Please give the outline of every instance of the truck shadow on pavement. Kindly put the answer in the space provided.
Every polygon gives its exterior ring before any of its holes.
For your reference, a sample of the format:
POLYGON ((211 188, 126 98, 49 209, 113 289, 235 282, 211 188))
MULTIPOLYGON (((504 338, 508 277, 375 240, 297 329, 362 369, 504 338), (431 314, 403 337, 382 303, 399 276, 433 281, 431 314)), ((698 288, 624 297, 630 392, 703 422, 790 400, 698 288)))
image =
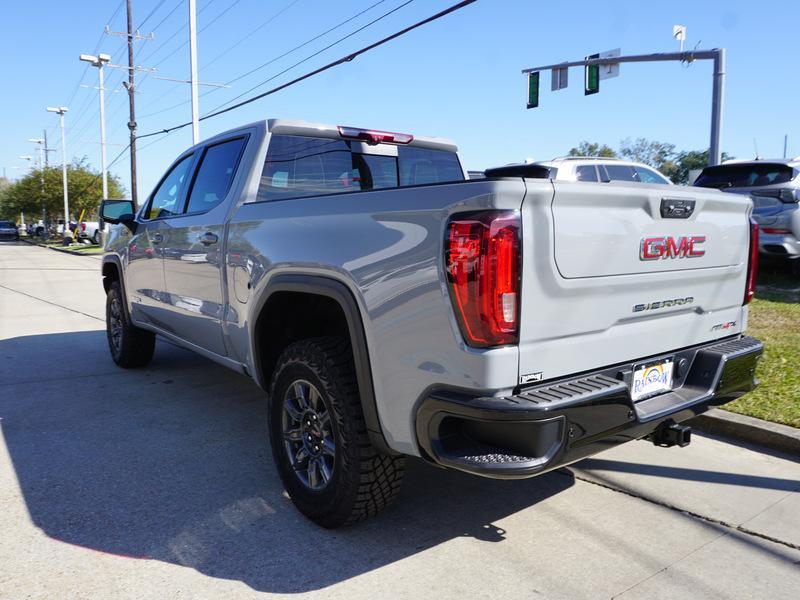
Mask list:
POLYGON ((52 539, 97 551, 188 566, 208 576, 241 581, 259 591, 286 593, 318 590, 413 555, 463 535, 490 543, 503 542, 505 532, 493 523, 573 486, 573 478, 560 472, 518 482, 492 481, 437 469, 417 461, 409 461, 404 491, 392 507, 366 524, 329 532, 310 523, 293 508, 274 469, 266 435, 264 394, 251 381, 186 351, 160 341, 153 363, 146 369, 125 371, 116 367, 109 359, 104 330, 19 337, 0 341, 0 439, 4 439, 32 522, 52 539))

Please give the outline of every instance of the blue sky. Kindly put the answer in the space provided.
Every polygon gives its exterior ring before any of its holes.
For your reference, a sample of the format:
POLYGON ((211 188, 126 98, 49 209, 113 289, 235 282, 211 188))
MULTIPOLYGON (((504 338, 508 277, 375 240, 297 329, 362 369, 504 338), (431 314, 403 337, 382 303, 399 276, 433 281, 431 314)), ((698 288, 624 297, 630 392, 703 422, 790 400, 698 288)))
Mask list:
MULTIPOLYGON (((282 117, 449 137, 456 140, 467 168, 482 168, 529 158, 546 159, 563 154, 583 139, 617 145, 625 137, 644 137, 673 143, 680 149, 707 148, 711 92, 711 64, 705 60, 687 67, 679 64, 622 65, 621 77, 603 82, 599 95, 583 97, 581 69, 571 69, 569 89, 550 93, 548 73, 542 77, 541 107, 526 111, 524 67, 578 59, 584 55, 620 47, 624 55, 677 50, 670 28, 678 23, 688 26, 687 47, 726 47, 728 63, 723 150, 737 157, 753 157, 755 137, 761 156, 782 156, 784 134, 789 134, 789 154, 800 154, 800 120, 796 108, 799 89, 792 45, 800 19, 800 2, 790 1, 551 2, 528 0, 480 0, 473 5, 346 64, 285 91, 201 124, 202 138, 260 118, 282 117)), ((115 63, 124 64, 123 38, 101 34, 106 24, 118 32, 125 27, 124 7, 111 19, 119 0, 14 2, 4 7, 0 28, 0 54, 4 68, 0 110, 0 166, 16 178, 28 165, 16 157, 34 152, 28 140, 47 128, 51 147, 58 148, 57 116, 45 112, 45 106, 69 103, 67 141, 69 157, 84 157, 99 167, 99 131, 95 69, 86 69, 77 55, 97 49, 111 54, 115 63)), ((378 0, 198 0, 200 80, 225 83, 374 4, 378 0), (259 26, 286 7, 282 14, 248 37, 259 26)), ((137 105, 140 134, 189 120, 190 114, 189 101, 189 85, 156 79, 156 75, 182 79, 188 76, 187 0, 134 0, 134 20, 138 25, 154 8, 141 33, 155 32, 155 40, 137 43, 137 65, 157 68, 156 74, 141 75, 137 105)), ((385 0, 354 21, 224 89, 201 88, 201 115, 400 4, 404 0, 385 0)), ((456 0, 417 0, 273 82, 274 86, 451 5, 456 0)), ((139 142, 139 196, 143 198, 175 156, 192 142, 188 128, 168 136, 139 142)), ((127 98, 120 84, 123 70, 107 70, 108 158, 116 157, 127 142, 127 98)), ((127 154, 111 168, 129 186, 127 154)))

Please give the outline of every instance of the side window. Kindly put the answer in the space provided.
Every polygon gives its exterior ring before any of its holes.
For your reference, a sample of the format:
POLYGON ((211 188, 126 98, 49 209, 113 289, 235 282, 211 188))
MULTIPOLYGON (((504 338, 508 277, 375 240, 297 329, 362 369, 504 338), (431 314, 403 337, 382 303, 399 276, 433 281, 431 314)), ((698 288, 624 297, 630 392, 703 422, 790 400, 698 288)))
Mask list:
POLYGON ((227 195, 231 185, 242 150, 245 144, 245 138, 238 138, 208 147, 204 153, 196 173, 189 197, 186 212, 191 213, 205 212, 217 206, 227 195))
POLYGON ((179 206, 184 188, 186 184, 192 162, 192 155, 188 155, 172 168, 153 195, 145 215, 148 220, 182 213, 182 206, 179 206))
POLYGON ((581 181, 598 182, 598 178, 597 171, 595 165, 585 165, 576 167, 576 175, 577 181, 581 181))
POLYGON ((670 183, 666 179, 656 172, 650 169, 638 166, 633 167, 637 180, 644 183, 662 184, 666 184, 670 183))
POLYGON ((635 181, 633 169, 629 165, 609 164, 605 164, 605 169, 608 176, 608 180, 613 181, 635 181))

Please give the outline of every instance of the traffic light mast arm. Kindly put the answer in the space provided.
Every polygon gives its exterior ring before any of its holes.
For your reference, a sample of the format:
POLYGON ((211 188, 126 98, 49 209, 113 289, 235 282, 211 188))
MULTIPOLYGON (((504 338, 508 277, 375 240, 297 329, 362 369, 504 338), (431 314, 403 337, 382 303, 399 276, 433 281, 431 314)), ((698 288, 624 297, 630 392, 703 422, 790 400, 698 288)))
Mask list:
POLYGON ((524 74, 552 69, 561 69, 580 66, 644 62, 665 62, 669 61, 692 62, 698 60, 714 60, 713 80, 709 165, 718 165, 721 161, 721 133, 723 120, 722 116, 724 101, 725 60, 725 48, 719 48, 708 50, 698 50, 682 52, 664 53, 596 58, 547 65, 521 70, 524 74))
POLYGON ((720 53, 724 53, 724 49, 713 49, 711 50, 699 50, 682 52, 666 53, 660 53, 587 59, 569 62, 564 62, 525 69, 521 71, 524 74, 534 71, 542 71, 557 68, 565 68, 579 66, 612 64, 623 63, 646 62, 662 62, 669 61, 692 62, 696 60, 718 60, 720 53))

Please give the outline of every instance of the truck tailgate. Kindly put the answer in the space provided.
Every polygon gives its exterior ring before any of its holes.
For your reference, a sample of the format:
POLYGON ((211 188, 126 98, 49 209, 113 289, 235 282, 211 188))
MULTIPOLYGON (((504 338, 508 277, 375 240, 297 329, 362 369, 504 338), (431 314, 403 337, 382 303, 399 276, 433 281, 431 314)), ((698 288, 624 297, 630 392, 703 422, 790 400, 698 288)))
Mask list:
POLYGON ((664 353, 741 332, 746 311, 742 306, 747 271, 750 200, 746 197, 702 189, 617 183, 601 184, 526 180, 527 192, 522 211, 523 273, 520 327, 520 382, 538 381, 664 353), (676 205, 676 199, 694 206, 688 217, 662 216, 662 205, 676 205))

